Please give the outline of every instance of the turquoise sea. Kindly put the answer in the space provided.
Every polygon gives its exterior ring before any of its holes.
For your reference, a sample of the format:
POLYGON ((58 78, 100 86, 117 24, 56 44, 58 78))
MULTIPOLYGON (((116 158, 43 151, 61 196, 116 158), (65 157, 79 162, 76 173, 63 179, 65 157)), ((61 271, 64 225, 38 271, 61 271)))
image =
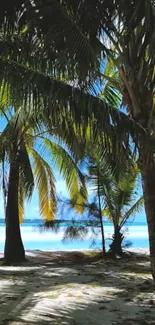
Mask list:
MULTIPOLYGON (((89 231, 88 235, 82 240, 76 240, 72 241, 70 240, 62 241, 63 236, 65 229, 65 224, 61 227, 58 233, 55 233, 51 231, 47 231, 41 232, 39 228, 39 224, 33 223, 25 223, 21 225, 21 231, 22 237, 24 244, 25 249, 29 250, 33 249, 46 250, 78 250, 94 248, 101 248, 101 238, 99 230, 100 229, 96 229, 97 233, 98 233, 94 243, 93 238, 91 231, 89 231), (94 245, 92 247, 92 241, 94 245)), ((142 222, 134 222, 134 223, 127 225, 125 229, 124 228, 125 233, 125 237, 124 244, 130 241, 132 243, 131 247, 136 248, 149 248, 148 237, 148 232, 146 223, 142 222)), ((106 240, 107 247, 110 243, 109 238, 111 238, 113 232, 113 228, 110 223, 106 223, 104 227, 105 234, 106 240)), ((2 222, 0 225, 0 251, 3 251, 4 247, 5 235, 5 226, 2 222)))

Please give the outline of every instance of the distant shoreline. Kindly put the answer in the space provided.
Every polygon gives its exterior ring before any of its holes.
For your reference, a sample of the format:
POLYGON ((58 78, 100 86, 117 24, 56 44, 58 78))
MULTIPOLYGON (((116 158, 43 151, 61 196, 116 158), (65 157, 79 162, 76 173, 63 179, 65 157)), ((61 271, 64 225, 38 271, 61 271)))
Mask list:
MULTIPOLYGON (((20 225, 31 224, 41 224, 42 226, 43 222, 43 219, 25 219, 23 223, 20 225)), ((130 222, 130 221, 125 224, 127 225, 124 225, 124 228, 132 226, 140 225, 147 226, 147 225, 146 221, 136 221, 130 222)), ((72 220, 61 220, 57 219, 52 222, 57 223, 61 223, 63 224, 72 223, 72 220)), ((78 224, 79 223, 88 223, 88 220, 75 220, 74 222, 78 224)), ((109 226, 107 225, 113 225, 112 222, 106 220, 105 222, 104 220, 104 225, 107 226, 105 225, 109 226)), ((5 223, 5 219, 0 219, 0 226, 1 224, 4 225, 5 223)), ((90 220, 90 226, 93 225, 91 224, 92 220, 90 220)))

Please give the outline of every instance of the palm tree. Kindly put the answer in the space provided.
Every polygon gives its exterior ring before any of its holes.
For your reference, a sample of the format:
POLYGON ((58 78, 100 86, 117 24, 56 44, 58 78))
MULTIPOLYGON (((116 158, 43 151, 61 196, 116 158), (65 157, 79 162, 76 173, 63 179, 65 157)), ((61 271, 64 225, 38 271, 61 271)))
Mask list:
POLYGON ((39 197, 40 213, 46 221, 54 219, 56 212, 56 196, 54 172, 52 170, 53 166, 55 165, 64 178, 71 197, 73 199, 77 191, 81 193, 81 197, 87 195, 85 186, 83 176, 76 166, 73 156, 65 144, 61 143, 58 137, 56 142, 56 135, 53 139, 44 127, 40 128, 35 127, 27 113, 23 118, 23 114, 22 110, 17 111, 10 120, 0 136, 1 140, 0 151, 0 158, 3 168, 3 174, 5 169, 5 164, 7 169, 9 163, 9 174, 8 185, 4 179, 3 184, 3 190, 5 191, 6 205, 6 236, 4 258, 7 263, 16 262, 22 262, 25 258, 25 254, 20 232, 20 221, 22 221, 24 214, 24 201, 31 198, 33 191, 35 185, 38 190, 39 197))
POLYGON ((128 148, 131 137, 139 152, 139 160, 143 183, 144 200, 149 232, 152 273, 155 280, 155 223, 154 214, 155 210, 154 203, 155 171, 153 151, 154 145, 154 128, 153 124, 154 108, 154 39, 155 35, 154 10, 154 1, 148 0, 133 0, 130 4, 127 0, 117 1, 105 1, 95 0, 91 5, 89 1, 72 2, 68 0, 47 2, 38 1, 30 2, 24 11, 21 7, 21 0, 13 2, 14 10, 7 3, 2 5, 1 18, 2 25, 8 35, 16 25, 23 34, 27 44, 31 44, 31 56, 25 54, 24 42, 20 43, 19 51, 13 51, 8 57, 2 50, 1 62, 2 80, 9 80, 9 86, 11 83, 12 94, 11 98, 26 98, 30 92, 34 94, 37 104, 39 95, 44 93, 44 101, 50 112, 54 105, 60 108, 64 107, 70 107, 72 116, 80 123, 83 118, 86 126, 91 117, 98 123, 97 128, 111 135, 111 125, 115 127, 117 146, 117 156, 123 145, 128 148), (106 57, 111 59, 119 74, 123 103, 128 109, 128 116, 115 110, 104 102, 90 95, 90 91, 96 93, 96 85, 94 88, 94 81, 97 77, 102 78, 100 71, 101 60, 106 57), (47 78, 48 67, 58 75, 72 81, 83 89, 82 93, 70 84, 65 84, 61 82, 56 82, 51 75, 47 78), (40 64, 41 60, 35 60, 36 49, 37 47, 40 57, 45 57, 44 64, 40 64), (18 24, 14 23, 21 12, 18 24), (149 145, 149 154, 145 148, 149 145), (52 62, 52 70, 48 62, 52 62), (25 62, 29 56, 29 63, 25 62), (85 94, 89 89, 89 94, 85 94))
POLYGON ((113 176, 111 186, 108 190, 104 184, 104 177, 103 182, 101 186, 102 187, 101 192, 103 196, 104 200, 104 208, 102 211, 102 215, 108 218, 108 220, 112 221, 114 228, 114 233, 111 245, 110 246, 110 252, 114 255, 119 254, 117 255, 122 255, 123 251, 122 250, 122 244, 124 237, 122 232, 122 228, 129 219, 135 217, 136 213, 139 212, 143 205, 143 197, 137 198, 137 193, 135 189, 135 185, 137 174, 134 170, 129 173, 124 176, 125 177, 118 180, 113 176))
MULTIPOLYGON (((83 96, 80 90, 64 82, 61 76, 55 80, 53 74, 49 75, 43 71, 36 70, 34 66, 31 68, 27 61, 27 65, 20 60, 20 63, 14 61, 8 51, 8 48, 6 47, 1 62, 4 72, 1 81, 1 94, 2 112, 6 117, 5 106, 21 106, 20 111, 20 118, 23 113, 22 109, 24 108, 24 112, 29 121, 29 116, 33 111, 33 125, 35 119, 40 123, 44 123, 49 129, 51 133, 51 127, 56 125, 55 133, 58 135, 60 130, 66 143, 70 142, 70 149, 77 150, 74 146, 76 137, 71 138, 71 132, 66 136, 66 131, 74 122, 73 129, 76 127, 81 129, 82 114, 77 114, 76 108, 83 96), (50 104, 52 104, 52 114, 48 115, 51 111, 50 104), (16 87, 14 87, 14 80, 16 80, 16 87), (52 97, 51 102, 48 100, 52 97)), ((5 261, 18 261, 24 259, 24 251, 20 234, 18 210, 17 204, 19 195, 18 190, 20 183, 19 173, 21 169, 20 164, 25 166, 25 162, 21 160, 26 157, 26 163, 30 164, 27 149, 25 143, 25 130, 27 136, 27 127, 24 120, 24 129, 19 123, 20 119, 17 111, 17 118, 10 128, 10 122, 2 135, 2 139, 4 138, 2 150, 2 161, 5 161, 6 152, 9 157, 10 165, 10 171, 8 191, 6 211, 6 219, 7 223, 6 232, 5 261), (12 201, 16 203, 15 212, 10 208, 12 201), (12 139, 12 145, 10 149, 10 140, 10 135, 12 139), (14 217, 10 218, 12 213, 14 213, 14 217), (15 185, 16 191, 12 192, 15 185), (15 235, 16 240, 13 239, 15 235)), ((75 172, 71 173, 71 166, 67 160, 68 173, 64 172, 64 176, 71 191, 72 200, 76 193, 79 192, 78 184, 73 188, 71 185, 75 172)), ((30 175, 24 173, 29 169, 25 168, 22 172, 26 186, 24 193, 25 197, 30 197, 33 185, 32 171, 30 169, 30 175), (25 179, 31 175, 31 179, 25 179)), ((86 94, 84 94, 83 113, 85 123, 83 130, 87 131, 87 124, 90 128, 90 120, 87 112, 89 99, 86 94)), ((81 191, 81 196, 77 198, 81 200, 82 196, 86 194, 85 188, 81 191)), ((61 156, 57 157, 57 161, 60 165, 61 156)), ((4 38, 3 45, 9 40, 4 38)), ((21 200, 23 201, 22 191, 20 191, 21 200)), ((84 186, 82 175, 80 180, 84 186)), ((77 171, 76 163, 73 168, 77 171)), ((63 166, 61 166, 61 171, 63 172, 63 166)), ((95 101, 94 106, 95 109, 95 101)))
MULTIPOLYGON (((127 108, 128 117, 135 121, 142 126, 146 133, 154 142, 154 72, 153 74, 155 60, 154 51, 154 44, 155 30, 154 17, 155 11, 151 1, 144 1, 145 15, 141 9, 140 1, 137 1, 136 16, 138 15, 139 19, 137 24, 136 17, 134 26, 130 29, 129 25, 130 37, 123 29, 123 25, 115 25, 116 29, 113 34, 109 35, 109 44, 111 49, 110 58, 112 61, 119 74, 119 88, 122 95, 122 105, 127 108)), ((142 178, 143 191, 145 208, 148 226, 150 246, 151 264, 153 278, 155 279, 155 234, 154 230, 155 226, 155 221, 154 217, 155 209, 154 201, 155 173, 154 149, 150 142, 149 146, 145 146, 145 134, 139 138, 133 136, 132 140, 138 149, 139 159, 139 167, 141 172, 142 178)), ((115 82, 116 90, 118 88, 115 82)))
MULTIPOLYGON (((137 198, 136 185, 137 177, 139 172, 134 162, 130 160, 130 164, 127 169, 123 164, 119 165, 113 163, 108 154, 106 153, 102 159, 98 159, 99 155, 98 156, 98 149, 95 155, 91 154, 91 158, 88 163, 88 183, 92 190, 93 195, 98 198, 98 202, 97 207, 95 203, 93 210, 94 210, 94 215, 99 217, 101 229, 103 234, 103 217, 105 217, 112 221, 114 228, 114 232, 112 244, 110 245, 110 249, 113 254, 122 254, 122 247, 123 235, 121 232, 122 228, 129 218, 134 216, 137 211, 142 207, 143 203, 143 197, 137 198), (100 213, 96 214, 99 209, 100 213)), ((87 204, 87 209, 91 209, 92 213, 92 204, 87 204)), ((102 242, 104 242, 104 234, 102 237, 102 242)))
MULTIPOLYGON (((124 238, 122 230, 128 220, 132 220, 141 209, 144 201, 142 197, 137 198, 137 183, 139 172, 137 165, 133 162, 128 166, 128 170, 123 169, 123 164, 120 172, 117 165, 114 170, 114 165, 109 163, 109 157, 106 156, 100 161, 95 160, 97 156, 91 156, 91 161, 87 162, 88 166, 88 175, 86 177, 87 181, 87 185, 90 190, 90 197, 82 202, 78 202, 77 197, 73 200, 60 200, 64 206, 74 213, 74 209, 80 213, 79 219, 76 218, 75 223, 72 219, 71 225, 68 226, 65 233, 65 237, 73 239, 84 237, 90 227, 92 229, 100 227, 102 242, 102 253, 104 257, 106 252, 105 246, 104 223, 105 218, 109 220, 113 223, 114 233, 112 237, 112 241, 109 252, 114 256, 118 255, 123 256, 122 243, 124 238)), ((45 223, 45 228, 53 227, 53 223, 45 223)))

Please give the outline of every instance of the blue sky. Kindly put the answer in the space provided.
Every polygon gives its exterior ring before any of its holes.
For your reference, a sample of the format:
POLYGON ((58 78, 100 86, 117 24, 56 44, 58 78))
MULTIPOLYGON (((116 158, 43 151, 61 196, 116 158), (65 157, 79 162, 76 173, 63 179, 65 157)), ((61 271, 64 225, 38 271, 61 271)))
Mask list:
MULTIPOLYGON (((37 191, 35 190, 33 194, 33 196, 30 202, 26 202, 25 207, 25 218, 31 218, 29 219, 37 218, 41 218, 39 214, 39 207, 37 191)), ((57 193, 62 195, 63 197, 67 197, 68 195, 67 189, 65 185, 65 183, 59 173, 54 169, 56 180, 56 187, 57 193)), ((145 222, 146 220, 145 213, 143 209, 138 215, 137 213, 136 221, 139 222, 145 222)), ((4 211, 3 196, 1 192, 0 195, 0 218, 3 218, 4 216, 4 211)), ((1 116, 0 119, 0 132, 2 131, 5 126, 6 122, 5 121, 1 116)), ((139 180, 139 185, 138 183, 139 188, 138 192, 138 196, 141 196, 142 194, 141 182, 139 180)))

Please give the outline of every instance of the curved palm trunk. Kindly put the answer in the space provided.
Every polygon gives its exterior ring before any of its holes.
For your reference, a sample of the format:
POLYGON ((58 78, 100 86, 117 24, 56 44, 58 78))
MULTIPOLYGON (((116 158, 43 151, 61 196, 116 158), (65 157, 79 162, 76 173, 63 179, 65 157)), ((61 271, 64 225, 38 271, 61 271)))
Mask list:
POLYGON ((153 153, 151 154, 151 158, 149 155, 149 159, 147 162, 146 153, 146 149, 144 153, 142 148, 140 154, 141 162, 141 166, 142 182, 143 188, 144 202, 146 215, 148 226, 149 237, 150 253, 151 265, 152 275, 155 283, 155 163, 153 155, 153 153))
POLYGON ((19 221, 18 200, 18 196, 19 174, 19 168, 17 164, 13 162, 10 163, 9 183, 8 190, 8 194, 6 210, 6 236, 4 254, 4 259, 6 263, 21 262, 25 260, 25 253, 21 237, 19 221))
POLYGON ((122 242, 124 237, 120 231, 120 227, 118 225, 114 225, 114 233, 111 245, 110 246, 110 252, 114 255, 122 255, 123 251, 122 253, 122 242))

